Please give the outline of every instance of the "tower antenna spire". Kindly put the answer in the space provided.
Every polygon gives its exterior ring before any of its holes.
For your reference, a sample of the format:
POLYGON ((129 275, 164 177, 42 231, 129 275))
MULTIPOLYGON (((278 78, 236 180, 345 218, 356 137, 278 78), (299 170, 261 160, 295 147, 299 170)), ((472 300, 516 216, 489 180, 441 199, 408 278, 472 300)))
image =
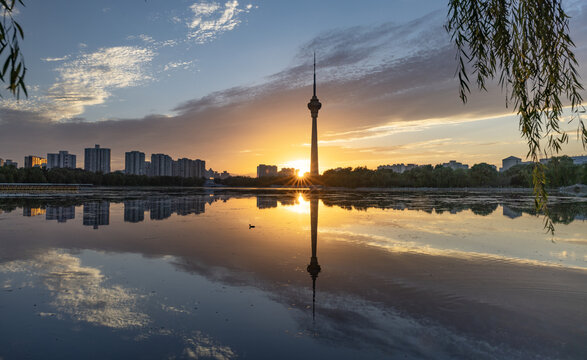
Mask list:
POLYGON ((314 73, 313 78, 314 82, 313 83, 313 96, 316 97, 316 55, 314 50, 314 73))

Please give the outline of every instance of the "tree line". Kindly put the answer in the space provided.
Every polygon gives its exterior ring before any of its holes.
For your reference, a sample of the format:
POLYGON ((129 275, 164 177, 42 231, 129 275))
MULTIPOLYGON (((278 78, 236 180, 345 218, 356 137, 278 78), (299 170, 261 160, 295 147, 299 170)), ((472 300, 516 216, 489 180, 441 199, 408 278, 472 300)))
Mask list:
MULTIPOLYGON (((483 163, 473 165, 470 169, 460 169, 454 170, 448 167, 425 165, 398 174, 390 170, 371 170, 365 167, 336 169, 328 170, 318 177, 311 179, 311 183, 327 186, 352 188, 363 187, 424 187, 447 188, 484 187, 516 187, 529 188, 533 186, 532 180, 533 164, 522 164, 516 165, 503 172, 499 172, 491 165, 483 163)), ((80 169, 67 169, 17 168, 13 166, 2 166, 0 170, 0 183, 65 183, 88 184, 99 186, 202 186, 206 180, 202 178, 162 177, 150 177, 139 175, 127 175, 121 172, 105 174, 91 172, 80 169)), ((587 184, 587 164, 575 165, 570 157, 553 157, 545 166, 546 186, 552 188, 577 184, 587 184)), ((307 186, 310 182, 291 177, 266 177, 256 178, 241 176, 215 180, 219 184, 227 186, 244 187, 297 186, 307 186)))
POLYGON ((105 174, 99 172, 96 173, 79 169, 54 168, 49 170, 41 168, 17 168, 13 166, 4 166, 0 168, 0 183, 47 183, 70 184, 89 184, 97 186, 202 186, 205 181, 203 178, 187 178, 171 176, 164 176, 150 177, 142 175, 128 175, 121 172, 116 172, 105 174))
MULTIPOLYGON (((535 164, 522 164, 516 165, 503 172, 499 172, 491 165, 483 163, 473 165, 470 169, 460 169, 454 170, 448 167, 427 165, 414 168, 403 173, 396 173, 391 170, 371 170, 365 167, 335 169, 325 171, 322 175, 311 179, 312 183, 326 186, 351 188, 364 187, 424 187, 447 188, 484 187, 514 187, 529 188, 533 187, 533 180, 532 175, 535 164)), ((552 158, 545 166, 546 182, 547 188, 556 188, 580 183, 587 184, 587 164, 575 165, 570 157, 564 156, 552 158)), ((291 178, 279 177, 269 177, 253 178, 240 176, 219 180, 221 184, 229 186, 261 187, 298 184, 303 187, 304 183, 291 178)))

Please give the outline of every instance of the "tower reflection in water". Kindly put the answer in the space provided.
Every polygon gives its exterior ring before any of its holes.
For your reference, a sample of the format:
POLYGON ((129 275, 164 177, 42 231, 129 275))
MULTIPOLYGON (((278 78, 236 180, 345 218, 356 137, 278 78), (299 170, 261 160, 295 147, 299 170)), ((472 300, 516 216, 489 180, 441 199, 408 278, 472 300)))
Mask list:
POLYGON ((315 306, 316 284, 316 280, 321 270, 317 257, 317 233, 318 211, 318 198, 311 198, 310 201, 311 232, 311 249, 312 253, 310 263, 307 267, 307 270, 310 275, 312 279, 312 316, 315 320, 315 306))

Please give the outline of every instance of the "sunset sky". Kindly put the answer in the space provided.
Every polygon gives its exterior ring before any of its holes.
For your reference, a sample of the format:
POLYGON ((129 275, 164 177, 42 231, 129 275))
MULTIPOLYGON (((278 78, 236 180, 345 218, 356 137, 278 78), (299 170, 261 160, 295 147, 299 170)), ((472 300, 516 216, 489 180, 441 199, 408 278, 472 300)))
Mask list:
MULTIPOLYGON (((65 149, 78 156, 78 167, 83 166, 83 149, 98 144, 112 149, 112 169, 124 169, 124 151, 139 150, 147 153, 165 153, 175 158, 184 157, 206 159, 207 167, 236 174, 253 175, 259 163, 274 164, 280 167, 309 163, 311 120, 307 105, 311 96, 312 55, 315 50, 317 59, 318 96, 323 105, 318 121, 320 172, 330 168, 400 163, 435 164, 455 160, 470 164, 485 162, 501 166, 501 159, 513 154, 524 159, 527 148, 519 134, 517 117, 505 105, 505 95, 495 88, 486 93, 475 93, 465 106, 459 100, 454 47, 442 27, 446 19, 447 1, 433 0, 338 0, 164 1, 160 0, 104 1, 25 0, 26 7, 20 7, 16 16, 26 32, 22 46, 26 61, 29 98, 17 102, 3 90, 0 102, 0 158, 16 160, 22 165, 24 155, 45 155, 65 149)), ((584 85, 587 81, 587 4, 579 0, 564 1, 571 18, 571 33, 584 85)), ((569 155, 586 154, 575 135, 576 123, 563 125, 572 134, 564 152, 569 155)))

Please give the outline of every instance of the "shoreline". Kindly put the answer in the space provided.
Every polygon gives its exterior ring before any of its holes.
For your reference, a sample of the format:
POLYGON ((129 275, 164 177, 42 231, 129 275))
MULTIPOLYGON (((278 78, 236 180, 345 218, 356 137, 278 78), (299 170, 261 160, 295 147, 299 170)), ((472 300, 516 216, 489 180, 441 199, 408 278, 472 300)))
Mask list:
MULTIPOLYGON (((533 196, 533 189, 529 188, 433 188, 429 187, 415 188, 374 188, 362 187, 358 188, 324 187, 317 188, 303 187, 224 187, 220 186, 208 187, 152 186, 115 186, 109 187, 97 186, 95 187, 83 187, 76 191, 44 191, 4 192, 0 190, 0 199, 36 197, 68 198, 97 196, 116 197, 121 195, 133 197, 140 196, 150 192, 155 193, 183 194, 196 193, 207 193, 211 194, 232 193, 270 194, 291 193, 336 194, 375 194, 437 194, 490 195, 488 194, 503 195, 507 194, 533 196)), ((583 197, 561 192, 557 189, 553 189, 548 192, 554 196, 562 196, 583 197)))
MULTIPOLYGON (((0 187, 0 198, 51 197, 84 197, 96 195, 105 195, 114 196, 121 194, 135 196, 145 192, 166 193, 220 193, 224 192, 243 193, 257 193, 261 194, 274 193, 289 193, 294 192, 324 194, 355 194, 359 193, 366 194, 416 194, 420 193, 437 194, 488 195, 516 195, 533 196, 533 188, 501 187, 497 188, 485 187, 449 188, 423 187, 392 187, 388 188, 372 187, 359 187, 355 188, 314 186, 308 187, 292 187, 282 186, 260 187, 201 186, 90 186, 86 184, 49 184, 57 185, 57 189, 74 185, 80 187, 74 191, 68 191, 52 189, 48 190, 26 190, 22 192, 14 191, 3 191, 0 187)), ((587 192, 572 192, 564 188, 548 189, 549 195, 556 196, 570 197, 581 199, 587 198, 587 192)))
MULTIPOLYGON (((148 191, 162 192, 171 191, 192 191, 196 190, 209 192, 220 191, 230 191, 271 192, 290 191, 324 193, 340 192, 347 193, 355 193, 359 192, 364 193, 376 192, 393 193, 416 193, 420 192, 425 193, 470 193, 533 194, 533 188, 492 188, 488 187, 476 188, 446 188, 424 187, 395 187, 389 188, 367 187, 348 188, 344 187, 321 187, 317 188, 309 187, 289 187, 285 186, 255 187, 215 186, 91 186, 75 184, 80 187, 74 192, 44 192, 40 191, 32 192, 16 192, 13 190, 9 192, 5 192, 0 189, 0 197, 24 196, 29 195, 82 195, 94 192, 128 192, 137 191, 141 192, 148 191)), ((549 192, 553 194, 563 193, 556 189, 550 189, 549 192)), ((59 184, 61 188, 66 188, 72 184, 59 184)))

